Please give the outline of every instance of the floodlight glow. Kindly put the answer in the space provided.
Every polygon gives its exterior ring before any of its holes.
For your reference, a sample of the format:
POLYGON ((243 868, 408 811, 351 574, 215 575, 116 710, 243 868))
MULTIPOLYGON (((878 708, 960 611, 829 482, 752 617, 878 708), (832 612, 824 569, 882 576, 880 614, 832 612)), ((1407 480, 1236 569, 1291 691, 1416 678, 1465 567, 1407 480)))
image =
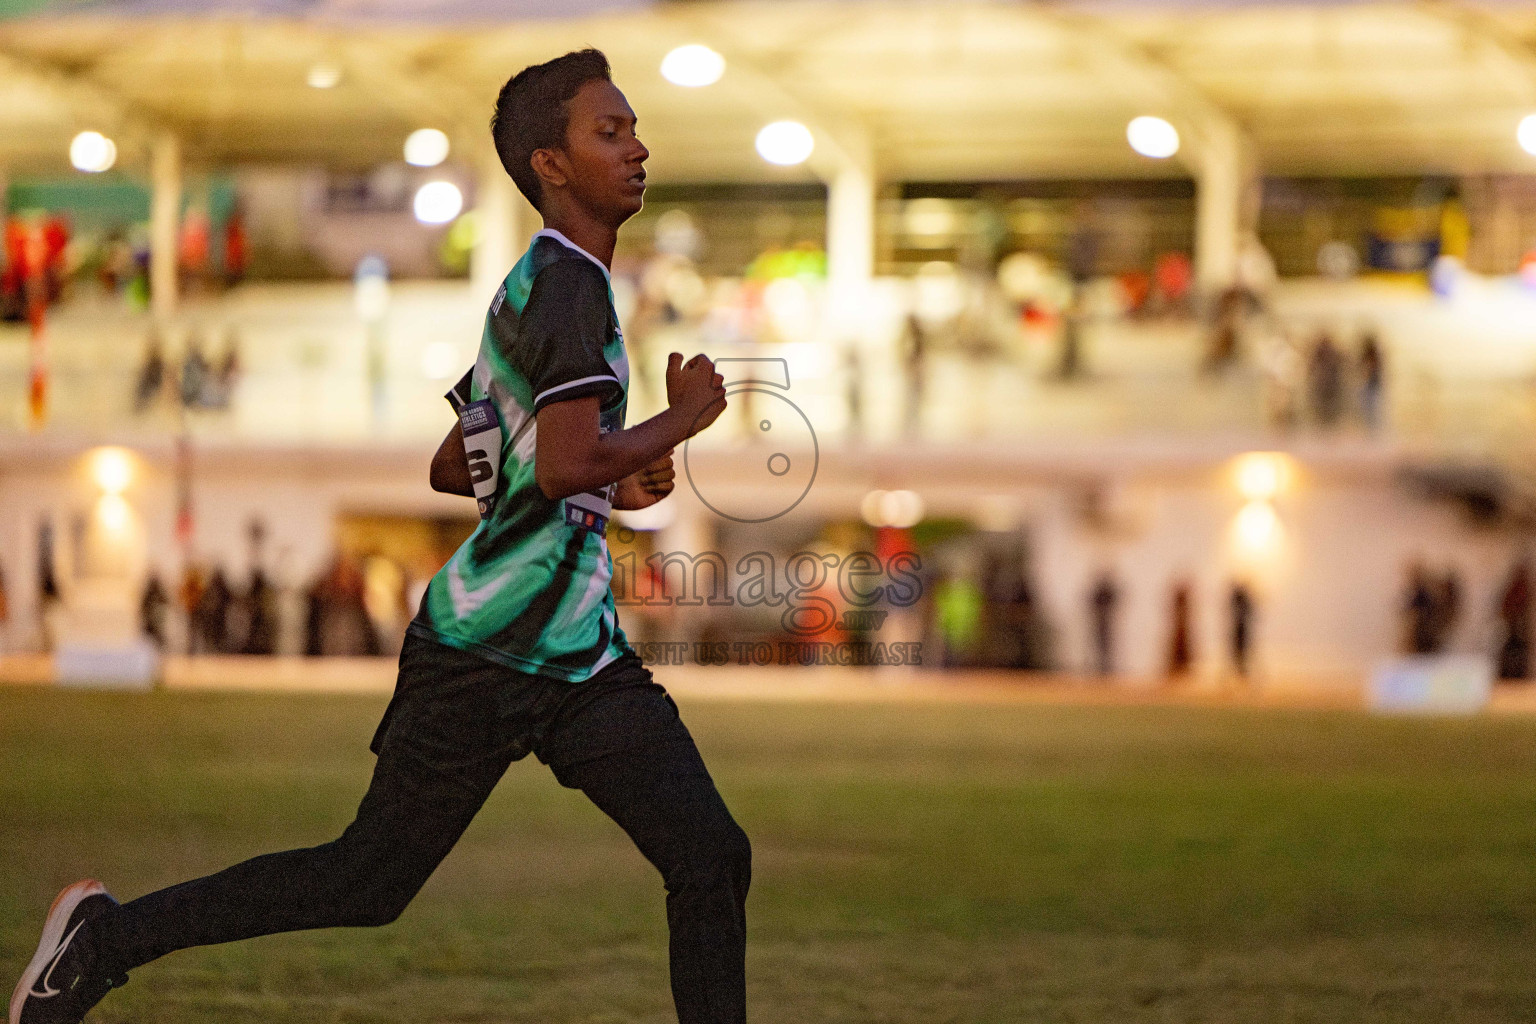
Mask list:
POLYGON ((722 77, 725 67, 725 59, 719 54, 703 44, 689 44, 672 49, 663 59, 660 70, 664 78, 673 84, 686 87, 701 87, 713 84, 722 77))
POLYGON ((128 487, 132 480, 134 469, 131 455, 125 449, 117 447, 103 447, 95 450, 90 457, 90 471, 93 480, 105 494, 121 494, 128 487))
POLYGON ((1279 518, 1272 505, 1266 501, 1250 501, 1240 510, 1234 524, 1234 530, 1239 544, 1250 554, 1265 554, 1271 552, 1280 540, 1281 526, 1279 518))
POLYGON ((1152 116, 1139 116, 1129 122, 1126 132, 1128 141, 1132 149, 1146 157, 1160 159, 1171 157, 1179 151, 1180 141, 1176 128, 1169 122, 1161 118, 1152 116))
POLYGON ((98 173, 108 170, 115 162, 117 153, 115 143, 109 138, 96 131, 85 131, 76 135, 71 143, 69 152, 72 165, 81 172, 98 173))
POLYGON ((883 490, 872 490, 866 494, 861 503, 861 515, 865 522, 871 526, 878 527, 886 525, 882 511, 882 504, 887 493, 883 490))
POLYGON ((881 514, 887 525, 904 529, 914 526, 923 518, 924 504, 920 496, 915 492, 908 490, 887 491, 880 503, 881 514))
POLYGON ((814 149, 814 139, 806 126, 796 121, 786 120, 771 123, 761 129, 756 138, 756 150, 763 159, 776 165, 791 166, 804 162, 814 149))
POLYGON ((109 534, 120 535, 126 531, 132 520, 132 511, 126 500, 119 494, 105 494, 99 500, 96 507, 96 514, 99 522, 109 534))
POLYGON ((920 522, 924 513, 924 503, 919 495, 909 490, 897 490, 893 491, 873 490, 866 494, 861 503, 861 514, 865 522, 874 527, 887 527, 908 528, 920 522))
POLYGON ((1238 458, 1235 464, 1235 480, 1238 491, 1247 501, 1268 501, 1274 498, 1285 488, 1290 476, 1289 458, 1281 452, 1250 452, 1238 458))
POLYGON ((446 133, 434 128, 423 128, 412 132, 407 138, 404 145, 404 159, 409 164, 420 167, 431 167, 442 163, 448 155, 450 148, 450 142, 446 133))
POLYGON ((307 83, 310 87, 318 89, 329 89, 338 85, 342 77, 342 71, 338 66, 324 62, 313 64, 308 71, 306 78, 307 83))
POLYGON ((431 225, 445 224, 453 220, 463 209, 463 197, 456 185, 446 181, 433 181, 422 186, 416 193, 413 204, 414 213, 419 222, 431 225))
POLYGON ((1536 155, 1536 114, 1531 114, 1523 118, 1520 122, 1517 129, 1517 139, 1522 149, 1529 154, 1536 155))

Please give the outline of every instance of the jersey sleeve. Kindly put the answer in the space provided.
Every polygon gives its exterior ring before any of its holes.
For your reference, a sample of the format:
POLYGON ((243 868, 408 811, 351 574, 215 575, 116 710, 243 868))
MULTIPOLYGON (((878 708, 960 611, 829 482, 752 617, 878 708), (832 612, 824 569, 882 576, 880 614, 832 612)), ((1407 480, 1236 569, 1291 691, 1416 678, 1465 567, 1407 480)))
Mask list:
POLYGON ((444 396, 456 413, 460 412, 465 404, 470 403, 473 368, 471 368, 444 396))
POLYGON ((599 269, 585 260, 564 259, 542 270, 536 277, 520 319, 519 339, 536 412, 550 404, 593 395, 603 397, 622 390, 622 385, 603 354, 609 335, 611 312, 607 283, 599 269))

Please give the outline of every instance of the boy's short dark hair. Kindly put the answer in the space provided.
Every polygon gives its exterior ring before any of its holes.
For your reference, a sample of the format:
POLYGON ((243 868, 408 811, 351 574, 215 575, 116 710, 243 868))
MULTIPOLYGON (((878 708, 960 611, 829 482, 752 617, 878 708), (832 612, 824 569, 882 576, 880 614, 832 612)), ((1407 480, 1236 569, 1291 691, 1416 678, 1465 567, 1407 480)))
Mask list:
POLYGON ((605 55, 594 47, 571 52, 542 64, 529 66, 512 77, 500 90, 491 122, 491 129, 496 150, 504 167, 521 192, 536 209, 540 207, 541 182, 529 163, 534 150, 564 146, 569 116, 567 105, 584 83, 597 79, 612 81, 611 68, 605 55))

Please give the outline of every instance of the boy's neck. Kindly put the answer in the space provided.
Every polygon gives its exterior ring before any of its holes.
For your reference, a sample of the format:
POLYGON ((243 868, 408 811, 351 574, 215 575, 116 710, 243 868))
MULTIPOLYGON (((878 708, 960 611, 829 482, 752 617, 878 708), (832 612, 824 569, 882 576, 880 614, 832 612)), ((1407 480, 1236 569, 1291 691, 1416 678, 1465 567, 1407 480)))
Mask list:
POLYGON ((562 216, 559 212, 552 211, 542 219, 545 229, 557 231, 610 269, 617 240, 617 230, 585 217, 562 216))

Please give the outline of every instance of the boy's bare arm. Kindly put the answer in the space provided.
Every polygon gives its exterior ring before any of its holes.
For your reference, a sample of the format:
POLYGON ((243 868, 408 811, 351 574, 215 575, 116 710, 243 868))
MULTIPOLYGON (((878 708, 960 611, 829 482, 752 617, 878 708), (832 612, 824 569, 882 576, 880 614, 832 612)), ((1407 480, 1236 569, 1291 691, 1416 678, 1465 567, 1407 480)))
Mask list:
POLYGON ((430 485, 434 491, 470 497, 475 497, 463 441, 462 424, 456 422, 433 457, 429 475, 430 485))
POLYGON ((585 491, 596 490, 635 474, 668 455, 670 450, 713 422, 726 407, 723 383, 708 359, 699 354, 683 366, 681 354, 672 353, 667 372, 669 409, 632 428, 604 433, 599 430, 600 399, 591 396, 550 404, 537 413, 535 464, 536 482, 545 496, 555 501, 585 491))

